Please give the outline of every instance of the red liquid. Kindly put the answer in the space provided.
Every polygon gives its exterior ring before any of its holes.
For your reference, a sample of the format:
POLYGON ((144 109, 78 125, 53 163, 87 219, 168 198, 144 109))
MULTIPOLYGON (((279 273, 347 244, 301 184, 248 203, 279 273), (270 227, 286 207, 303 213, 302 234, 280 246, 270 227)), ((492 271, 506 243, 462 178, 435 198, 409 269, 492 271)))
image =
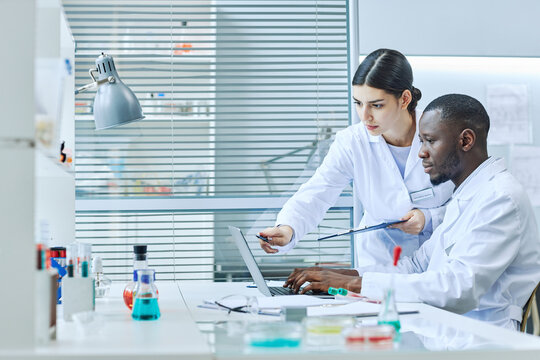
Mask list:
POLYGON ((123 292, 123 296, 124 302, 129 309, 132 310, 133 306, 133 296, 134 284, 133 282, 129 282, 126 286, 123 292))

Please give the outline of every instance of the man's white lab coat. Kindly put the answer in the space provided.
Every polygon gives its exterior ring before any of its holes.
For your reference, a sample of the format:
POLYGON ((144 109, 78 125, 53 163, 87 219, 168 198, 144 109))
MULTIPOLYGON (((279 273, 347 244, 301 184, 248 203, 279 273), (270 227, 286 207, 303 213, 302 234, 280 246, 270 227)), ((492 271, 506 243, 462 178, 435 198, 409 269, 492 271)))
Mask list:
MULTIPOLYGON (((540 240, 533 210, 525 190, 506 169, 502 159, 489 158, 472 173, 456 191, 447 207, 443 222, 414 255, 400 260, 394 282, 397 301, 422 302, 515 330, 522 317, 522 308, 540 279, 540 240)), ((383 298, 383 284, 388 284, 392 266, 373 266, 357 269, 363 277, 361 294, 373 298, 383 298)))

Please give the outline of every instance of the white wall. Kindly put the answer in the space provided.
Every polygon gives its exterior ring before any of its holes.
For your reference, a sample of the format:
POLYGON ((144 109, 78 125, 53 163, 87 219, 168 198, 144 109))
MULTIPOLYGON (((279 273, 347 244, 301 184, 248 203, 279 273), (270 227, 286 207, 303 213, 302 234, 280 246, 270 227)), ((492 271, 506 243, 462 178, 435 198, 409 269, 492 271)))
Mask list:
POLYGON ((514 56, 540 56, 540 44, 538 37, 540 26, 539 18, 540 10, 540 2, 533 0, 454 0, 450 1, 430 0, 412 0, 408 1, 390 0, 359 0, 359 34, 360 54, 366 54, 378 48, 384 47, 397 49, 409 55, 514 56))

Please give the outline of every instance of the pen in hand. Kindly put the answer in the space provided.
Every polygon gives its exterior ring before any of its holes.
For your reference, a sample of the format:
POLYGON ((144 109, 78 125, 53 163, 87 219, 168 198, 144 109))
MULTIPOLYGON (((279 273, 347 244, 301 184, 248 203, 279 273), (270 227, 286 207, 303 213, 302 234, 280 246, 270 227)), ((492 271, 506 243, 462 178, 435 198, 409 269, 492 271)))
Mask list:
POLYGON ((269 243, 270 240, 269 239, 258 234, 255 235, 255 236, 260 239, 268 243, 269 243))

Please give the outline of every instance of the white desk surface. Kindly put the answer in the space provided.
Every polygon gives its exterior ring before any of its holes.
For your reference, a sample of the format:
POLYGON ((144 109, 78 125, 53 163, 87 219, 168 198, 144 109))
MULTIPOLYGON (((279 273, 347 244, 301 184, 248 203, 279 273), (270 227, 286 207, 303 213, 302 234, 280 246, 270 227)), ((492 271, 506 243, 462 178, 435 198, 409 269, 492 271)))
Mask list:
POLYGON ((83 338, 77 328, 75 323, 58 320, 57 327, 57 340, 52 342, 48 345, 38 347, 32 352, 18 352, 4 353, 0 351, 0 357, 23 359, 27 358, 54 359, 62 358, 69 359, 84 359, 109 358, 130 360, 135 359, 212 359, 211 349, 205 339, 198 330, 183 302, 177 285, 173 282, 156 282, 159 292, 159 304, 161 315, 160 319, 153 321, 136 321, 131 318, 131 313, 124 303, 122 297, 122 293, 125 283, 113 283, 109 296, 105 299, 96 299, 96 313, 102 316, 104 322, 99 333, 83 338))
MULTIPOLYGON (((412 345, 402 341, 400 349, 357 352, 348 350, 327 352, 323 351, 291 351, 290 355, 297 359, 327 359, 330 355, 344 359, 372 358, 381 359, 431 359, 435 357, 439 359, 509 359, 514 356, 523 356, 521 358, 540 359, 540 338, 501 328, 424 304, 405 304, 404 309, 418 309, 419 314, 401 315, 402 334, 409 332, 413 339, 412 345)), ((246 287, 247 283, 208 283, 204 285, 186 281, 178 283, 186 305, 190 310, 194 320, 198 322, 202 330, 207 329, 207 338, 211 337, 216 358, 265 358, 283 356, 283 350, 279 352, 254 353, 240 347, 222 346, 223 350, 220 349, 220 342, 210 330, 220 321, 245 319, 251 315, 235 313, 228 314, 224 311, 201 308, 197 306, 205 299, 218 299, 227 295, 240 294, 251 296, 261 296, 257 289, 246 287)), ((269 316, 257 316, 262 320, 269 321, 277 319, 269 316)))
POLYGON ((223 321, 231 320, 241 323, 248 317, 253 321, 276 321, 275 317, 233 313, 229 315, 224 311, 198 308, 204 299, 216 299, 233 294, 261 296, 257 289, 246 287, 247 283, 186 282, 157 282, 160 293, 159 304, 162 316, 158 321, 134 321, 122 300, 123 283, 114 283, 108 298, 96 300, 96 313, 103 317, 104 323, 99 333, 83 338, 73 322, 58 321, 58 339, 50 344, 38 347, 34 351, 12 352, 0 351, 0 358, 31 359, 95 359, 99 358, 130 359, 276 359, 284 358, 307 359, 325 359, 338 357, 342 359, 455 359, 464 360, 471 359, 508 360, 518 356, 524 359, 540 359, 540 338, 500 328, 423 304, 408 304, 408 308, 416 308, 420 313, 401 316, 403 338, 399 348, 388 350, 352 350, 344 348, 329 352, 310 349, 255 352, 243 346, 242 336, 230 337, 224 329, 223 321))

